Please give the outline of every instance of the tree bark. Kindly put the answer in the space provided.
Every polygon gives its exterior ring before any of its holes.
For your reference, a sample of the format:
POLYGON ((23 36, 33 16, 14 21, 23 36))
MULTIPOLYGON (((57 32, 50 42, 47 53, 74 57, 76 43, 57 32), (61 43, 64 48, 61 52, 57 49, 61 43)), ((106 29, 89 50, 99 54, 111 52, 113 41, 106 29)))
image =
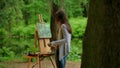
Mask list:
POLYGON ((89 6, 88 21, 84 37, 83 42, 83 48, 82 61, 81 68, 120 68, 120 0, 90 0, 89 6))
POLYGON ((58 35, 57 31, 58 27, 57 28, 57 23, 55 21, 55 15, 56 11, 60 8, 53 2, 51 2, 51 8, 52 6, 51 11, 51 23, 50 21, 51 24, 50 25, 51 29, 52 37, 51 41, 56 40, 57 40, 57 33, 58 35))

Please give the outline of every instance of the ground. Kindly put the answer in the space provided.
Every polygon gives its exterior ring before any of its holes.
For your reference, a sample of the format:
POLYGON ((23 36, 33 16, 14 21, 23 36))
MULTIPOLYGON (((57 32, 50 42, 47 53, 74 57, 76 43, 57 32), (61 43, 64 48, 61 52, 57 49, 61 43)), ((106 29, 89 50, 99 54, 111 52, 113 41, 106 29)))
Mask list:
MULTIPOLYGON (((5 63, 0 63, 0 68, 27 68, 27 63, 19 62, 3 62, 5 63), (3 65, 2 66, 2 64, 3 64, 3 65)), ((75 62, 67 61, 67 63, 66 68, 80 68, 80 62, 75 62)), ((42 68, 53 68, 51 63, 49 62, 51 61, 42 61, 41 64, 42 68)), ((31 63, 32 66, 34 63, 31 63)), ((34 68, 38 68, 36 67, 38 66, 34 67, 34 68)))

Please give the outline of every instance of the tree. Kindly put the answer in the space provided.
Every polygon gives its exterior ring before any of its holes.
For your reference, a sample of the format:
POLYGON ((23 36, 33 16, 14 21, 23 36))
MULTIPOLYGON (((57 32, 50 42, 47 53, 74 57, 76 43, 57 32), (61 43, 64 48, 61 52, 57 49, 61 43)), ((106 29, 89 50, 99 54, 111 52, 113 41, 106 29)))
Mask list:
POLYGON ((1 5, 0 10, 0 28, 4 28, 7 32, 8 30, 9 36, 11 33, 12 27, 16 25, 18 22, 18 20, 20 24, 22 19, 22 12, 21 11, 22 1, 20 0, 21 1, 17 0, 11 0, 7 1, 3 0, 0 0, 0 7, 1 5))
POLYGON ((51 25, 50 23, 52 36, 51 42, 52 41, 57 39, 57 33, 58 35, 57 31, 58 27, 56 26, 58 26, 56 22, 55 21, 55 14, 59 9, 64 7, 63 4, 64 6, 64 2, 61 1, 63 0, 53 0, 49 1, 51 2, 51 22, 50 20, 51 25), (61 4, 62 4, 62 5, 61 6, 61 4))
POLYGON ((30 10, 29 12, 30 8, 28 11, 28 8, 32 7, 28 5, 31 5, 32 1, 31 3, 31 0, 23 0, 24 2, 24 7, 22 11, 23 13, 23 17, 25 21, 25 25, 28 25, 29 23, 28 24, 30 16, 30 10), (30 7, 25 7, 28 6, 30 7))
POLYGON ((53 40, 55 40, 57 39, 57 23, 55 21, 55 17, 54 19, 55 12, 58 10, 58 6, 54 3, 52 1, 51 6, 52 4, 51 15, 51 23, 50 21, 51 25, 50 23, 52 36, 51 42, 53 40))
POLYGON ((88 21, 84 37, 83 43, 83 47, 82 62, 81 68, 120 68, 120 6, 119 8, 120 4, 120 0, 90 0, 89 8, 88 13, 89 11, 88 16, 88 21))

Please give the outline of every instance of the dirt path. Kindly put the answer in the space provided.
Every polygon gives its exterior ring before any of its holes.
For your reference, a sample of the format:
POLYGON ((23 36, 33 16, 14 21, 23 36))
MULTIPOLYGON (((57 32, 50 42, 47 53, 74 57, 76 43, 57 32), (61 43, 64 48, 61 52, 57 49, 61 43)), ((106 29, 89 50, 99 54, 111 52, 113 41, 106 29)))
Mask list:
MULTIPOLYGON (((1 64, 0 68, 27 68, 27 63, 19 63, 21 62, 15 63, 16 62, 12 63, 8 62, 6 63, 0 63, 1 64)), ((75 62, 67 61, 67 63, 66 68, 80 68, 80 62, 75 62)), ((42 68, 53 68, 52 65, 49 61, 42 61, 41 64, 42 68)), ((31 63, 32 66, 34 63, 31 63)), ((34 68, 38 68, 36 67, 38 66, 34 67, 34 68)))

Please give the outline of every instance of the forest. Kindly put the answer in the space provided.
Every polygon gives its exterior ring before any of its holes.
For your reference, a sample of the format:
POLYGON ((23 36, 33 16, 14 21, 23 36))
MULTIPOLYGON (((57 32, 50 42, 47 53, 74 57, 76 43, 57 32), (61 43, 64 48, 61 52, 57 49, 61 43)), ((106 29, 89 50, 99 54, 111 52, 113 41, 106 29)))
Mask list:
MULTIPOLYGON (((24 63, 26 63, 28 60, 24 58, 24 54, 28 52, 33 52, 34 50, 34 33, 36 29, 36 25, 39 21, 38 15, 41 14, 44 20, 50 27, 52 36, 51 41, 56 39, 56 25, 54 17, 53 17, 55 13, 58 9, 64 9, 68 17, 73 33, 72 31, 71 51, 68 56, 67 60, 72 62, 68 65, 74 66, 71 68, 120 68, 120 0, 0 0, 0 68, 6 68, 7 64, 6 62, 10 62, 8 68, 18 68, 18 65, 13 64, 13 67, 9 67, 10 63, 12 64, 12 62, 17 62, 21 64, 21 66, 25 66, 24 63), (73 62, 78 62, 78 64, 76 65, 71 63, 73 62), (78 65, 81 67, 74 67, 78 65), (14 65, 16 65, 16 67, 14 67, 14 65)), ((31 60, 34 62, 35 60, 36 59, 31 60)), ((19 68, 23 68, 25 67, 21 67, 19 68)), ((67 67, 70 68, 70 67, 71 66, 67 67)))
POLYGON ((24 53, 34 51, 34 45, 33 47, 34 42, 33 37, 34 39, 34 32, 36 28, 36 23, 38 23, 39 22, 38 15, 41 14, 45 22, 50 25, 52 23, 51 20, 52 10, 52 6, 51 4, 53 3, 59 7, 60 8, 64 8, 65 11, 69 19, 70 24, 72 27, 72 32, 73 30, 72 37, 71 48, 71 52, 68 58, 69 61, 76 61, 80 62, 81 61, 82 47, 82 41, 84 33, 86 26, 87 20, 88 2, 88 0, 75 0, 77 1, 71 0, 0 0, 0 41, 0 62, 13 61, 26 62, 27 60, 23 57, 24 53))

